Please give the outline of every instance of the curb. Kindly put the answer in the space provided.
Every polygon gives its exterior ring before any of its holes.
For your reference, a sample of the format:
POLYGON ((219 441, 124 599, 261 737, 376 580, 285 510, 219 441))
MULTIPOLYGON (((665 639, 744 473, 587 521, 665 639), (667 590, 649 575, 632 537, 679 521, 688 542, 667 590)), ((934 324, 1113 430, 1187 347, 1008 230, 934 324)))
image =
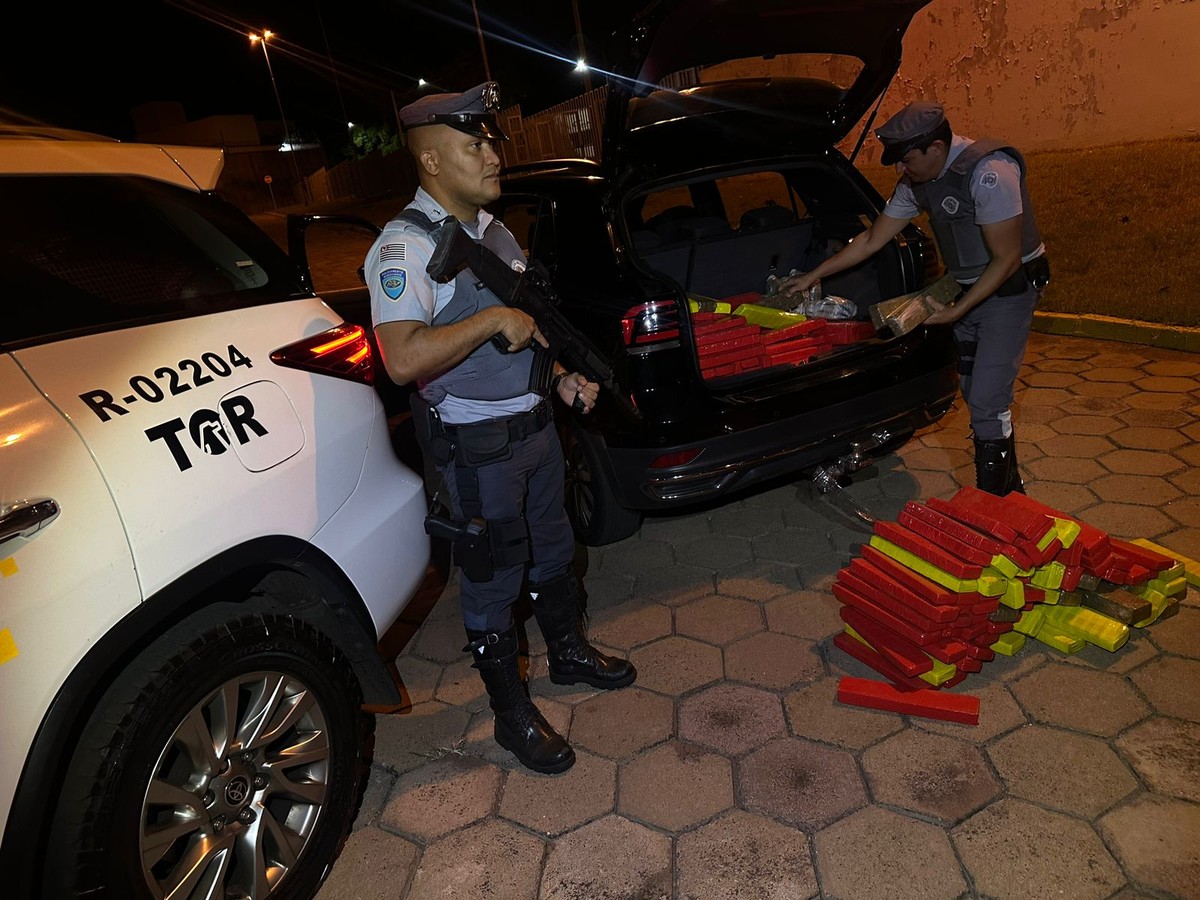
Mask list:
POLYGON ((1032 327, 1034 331, 1056 335, 1082 337, 1141 344, 1149 346, 1195 353, 1200 353, 1200 328, 1180 326, 1166 326, 1160 324, 1095 315, 1073 315, 1035 311, 1032 327))

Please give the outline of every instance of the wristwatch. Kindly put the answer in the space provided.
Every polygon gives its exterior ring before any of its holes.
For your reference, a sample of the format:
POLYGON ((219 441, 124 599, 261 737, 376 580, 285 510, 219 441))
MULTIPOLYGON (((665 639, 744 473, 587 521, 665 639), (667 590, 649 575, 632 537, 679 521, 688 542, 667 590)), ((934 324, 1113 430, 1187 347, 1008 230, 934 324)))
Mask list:
POLYGON ((562 381, 569 373, 564 371, 553 376, 553 377, 550 383, 551 394, 557 394, 560 385, 562 381))

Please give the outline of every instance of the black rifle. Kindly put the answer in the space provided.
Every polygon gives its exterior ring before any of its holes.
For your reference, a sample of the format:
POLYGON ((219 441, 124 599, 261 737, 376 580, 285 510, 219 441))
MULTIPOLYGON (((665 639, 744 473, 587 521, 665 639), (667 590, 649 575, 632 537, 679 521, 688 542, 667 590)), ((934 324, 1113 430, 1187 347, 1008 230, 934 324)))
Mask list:
MULTIPOLYGON (((456 218, 448 217, 439 226, 435 234, 436 244, 427 267, 428 275, 438 283, 450 282, 464 267, 468 269, 507 306, 521 310, 533 318, 541 334, 546 338, 552 358, 561 358, 568 369, 580 372, 591 381, 601 384, 635 419, 642 415, 615 383, 613 367, 584 334, 569 322, 557 308, 558 297, 543 266, 533 261, 519 274, 491 250, 467 236, 456 218)), ((497 334, 491 341, 503 352, 508 352, 509 340, 497 334)))

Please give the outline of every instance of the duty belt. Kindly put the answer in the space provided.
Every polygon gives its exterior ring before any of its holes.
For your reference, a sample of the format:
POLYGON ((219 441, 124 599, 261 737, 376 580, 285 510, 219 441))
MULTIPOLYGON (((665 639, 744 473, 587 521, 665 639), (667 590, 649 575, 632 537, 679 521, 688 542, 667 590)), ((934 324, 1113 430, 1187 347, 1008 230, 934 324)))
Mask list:
POLYGON ((503 422, 507 425, 510 444, 523 440, 545 428, 553 419, 551 403, 544 398, 532 409, 526 412, 505 417, 460 425, 443 425, 444 431, 452 440, 461 437, 475 427, 485 425, 495 427, 496 423, 503 422))

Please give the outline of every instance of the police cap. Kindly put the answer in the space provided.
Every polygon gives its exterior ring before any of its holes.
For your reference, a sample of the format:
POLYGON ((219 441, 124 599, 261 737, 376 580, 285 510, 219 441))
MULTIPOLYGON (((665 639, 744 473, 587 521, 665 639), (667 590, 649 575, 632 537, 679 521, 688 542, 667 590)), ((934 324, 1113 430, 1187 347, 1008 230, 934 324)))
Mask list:
POLYGON ((910 151, 924 144, 934 132, 946 122, 943 106, 937 103, 925 101, 914 101, 905 106, 874 132, 883 145, 882 163, 887 166, 896 163, 910 151))
POLYGON ((495 115, 499 108, 498 85, 494 82, 486 82, 461 93, 443 93, 427 95, 399 110, 399 117, 405 132, 417 127, 439 124, 446 125, 476 137, 492 140, 507 140, 508 136, 499 125, 495 115))

